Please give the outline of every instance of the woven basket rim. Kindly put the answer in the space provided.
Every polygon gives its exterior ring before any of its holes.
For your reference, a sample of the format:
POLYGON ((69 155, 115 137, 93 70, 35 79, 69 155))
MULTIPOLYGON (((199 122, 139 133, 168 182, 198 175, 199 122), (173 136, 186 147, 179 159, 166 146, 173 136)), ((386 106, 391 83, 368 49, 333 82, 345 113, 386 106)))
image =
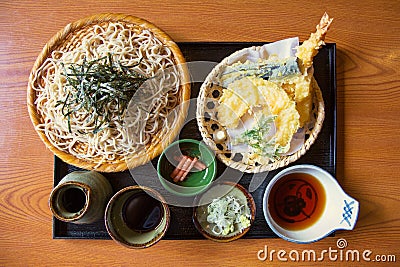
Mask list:
POLYGON ((30 73, 27 89, 27 102, 28 112, 36 132, 49 150, 55 155, 67 163, 83 169, 94 170, 101 172, 119 172, 144 164, 148 162, 160 154, 165 147, 174 140, 183 124, 187 114, 188 108, 188 101, 190 97, 190 80, 184 57, 178 46, 169 35, 152 23, 144 19, 135 16, 118 13, 101 13, 77 20, 68 24, 54 35, 51 38, 45 45, 35 61, 30 73), (40 123, 35 103, 36 93, 31 86, 36 71, 44 62, 48 58, 52 51, 56 50, 61 44, 76 32, 87 27, 107 22, 120 22, 139 26, 139 27, 150 30, 158 39, 172 51, 176 65, 180 72, 182 81, 180 87, 179 97, 181 106, 176 121, 176 127, 163 136, 162 140, 155 145, 151 144, 145 148, 146 153, 137 157, 130 158, 128 165, 125 158, 121 158, 112 163, 99 163, 78 158, 53 146, 46 136, 43 131, 36 130, 36 126, 40 123))
MULTIPOLYGON (((321 89, 320 88, 314 77, 312 77, 312 84, 314 93, 313 102, 317 111, 317 117, 314 126, 305 142, 301 148, 293 154, 285 156, 282 156, 277 160, 271 163, 264 165, 253 166, 245 164, 241 162, 237 162, 227 157, 220 153, 216 153, 216 155, 226 166, 248 173, 258 173, 275 170, 279 168, 284 167, 296 161, 307 152, 316 139, 322 127, 325 116, 325 107, 321 89)), ((232 64, 231 59, 242 53, 246 50, 259 50, 262 46, 253 46, 241 49, 224 58, 220 63, 215 66, 211 72, 210 72, 201 86, 199 96, 197 102, 196 118, 198 126, 204 142, 214 151, 218 151, 216 144, 204 124, 204 101, 206 97, 206 90, 209 85, 212 84, 222 68, 232 64)))

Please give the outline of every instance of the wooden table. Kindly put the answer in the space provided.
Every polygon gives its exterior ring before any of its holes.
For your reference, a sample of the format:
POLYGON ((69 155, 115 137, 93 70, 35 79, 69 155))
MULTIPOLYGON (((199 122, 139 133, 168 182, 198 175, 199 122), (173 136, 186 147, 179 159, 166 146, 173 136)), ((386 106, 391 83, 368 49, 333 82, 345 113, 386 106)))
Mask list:
MULTIPOLYGON (((400 36, 399 1, 316 1, 300 1, 286 5, 280 1, 173 1, 93 1, 18 1, 2 0, 0 4, 0 150, 2 154, 0 161, 0 265, 106 265, 157 265, 176 266, 180 265, 245 266, 280 264, 275 252, 273 260, 259 261, 256 253, 267 246, 269 251, 284 249, 289 262, 295 264, 288 257, 289 251, 315 250, 318 256, 323 250, 338 249, 336 242, 340 238, 344 238, 349 246, 344 250, 372 251, 372 255, 366 255, 373 261, 377 255, 395 255, 400 262, 400 185, 399 181, 400 153, 399 131, 400 95, 400 36), (335 19, 326 40, 337 44, 337 85, 338 161, 337 178, 345 190, 360 201, 361 209, 358 222, 353 232, 339 231, 336 235, 313 244, 303 245, 295 244, 279 239, 242 239, 224 245, 205 240, 187 241, 161 241, 153 247, 143 250, 129 250, 109 240, 52 240, 52 218, 48 205, 48 198, 52 188, 53 174, 53 155, 45 147, 34 130, 29 118, 26 106, 26 87, 30 70, 37 56, 50 37, 70 22, 89 15, 106 12, 126 13, 144 18, 154 23, 167 32, 175 41, 257 41, 268 42, 295 36, 305 41, 325 10, 335 19)), ((325 255, 325 263, 341 265, 340 256, 335 262, 325 255)), ((361 257, 359 265, 367 263, 361 257)), ((305 266, 311 262, 299 262, 305 266)), ((390 256, 380 258, 390 260, 390 256)))

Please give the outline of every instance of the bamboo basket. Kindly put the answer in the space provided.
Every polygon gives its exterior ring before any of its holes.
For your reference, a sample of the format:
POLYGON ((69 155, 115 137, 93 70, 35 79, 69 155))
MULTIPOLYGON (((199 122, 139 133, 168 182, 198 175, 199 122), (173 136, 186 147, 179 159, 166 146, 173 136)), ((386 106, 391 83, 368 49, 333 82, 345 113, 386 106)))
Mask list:
POLYGON ((219 99, 222 95, 222 87, 218 86, 219 82, 218 77, 219 73, 227 66, 231 64, 233 58, 245 52, 249 49, 258 50, 260 46, 252 46, 238 51, 227 57, 218 64, 209 74, 201 86, 197 104, 196 117, 200 132, 204 141, 209 147, 215 151, 217 157, 227 166, 238 170, 242 172, 251 173, 257 173, 271 171, 285 166, 297 160, 308 151, 311 146, 315 141, 322 127, 325 115, 323 98, 322 93, 315 79, 312 77, 313 97, 313 105, 311 117, 314 123, 305 129, 305 141, 301 148, 291 155, 282 156, 273 162, 263 165, 258 163, 254 164, 247 164, 240 153, 235 153, 229 150, 227 144, 228 140, 216 141, 213 137, 219 129, 224 126, 219 125, 217 118, 216 109, 219 99), (207 105, 210 101, 213 105, 207 105))
POLYGON ((178 101, 179 109, 171 131, 160 130, 157 134, 153 136, 151 144, 147 146, 127 161, 123 156, 115 156, 115 160, 102 162, 95 158, 90 160, 79 158, 72 155, 65 151, 61 151, 52 144, 46 136, 43 131, 36 130, 41 139, 47 147, 58 157, 67 163, 83 169, 94 170, 101 172, 118 172, 144 164, 159 155, 167 145, 171 143, 176 136, 183 125, 188 111, 188 101, 190 97, 190 88, 189 75, 185 63, 185 59, 177 45, 167 34, 153 24, 143 19, 128 15, 105 13, 91 16, 74 22, 69 24, 52 37, 46 44, 36 60, 30 74, 27 92, 27 102, 29 114, 32 122, 35 127, 45 119, 39 116, 35 102, 37 94, 32 85, 35 73, 50 55, 55 50, 69 51, 80 45, 81 38, 95 25, 105 25, 111 22, 118 22, 125 25, 139 27, 150 31, 167 47, 171 50, 181 79, 178 95, 178 101))

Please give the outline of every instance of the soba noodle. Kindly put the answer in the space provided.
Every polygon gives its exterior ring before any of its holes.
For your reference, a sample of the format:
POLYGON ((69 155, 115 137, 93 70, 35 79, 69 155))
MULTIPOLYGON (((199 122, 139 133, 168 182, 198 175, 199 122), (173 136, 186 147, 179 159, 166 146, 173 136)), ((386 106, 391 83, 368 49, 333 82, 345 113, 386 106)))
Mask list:
MULTIPOLYGON (((37 93, 35 105, 39 116, 43 119, 37 126, 37 130, 43 131, 50 142, 57 148, 78 158, 88 160, 100 164, 113 161, 134 153, 141 154, 147 152, 143 149, 152 142, 153 135, 161 131, 164 132, 168 131, 172 124, 174 114, 173 110, 178 103, 179 75, 176 69, 172 51, 153 35, 151 31, 139 27, 110 22, 102 25, 95 25, 76 34, 75 36, 86 35, 73 47, 69 44, 52 53, 36 72, 31 85, 37 93), (62 105, 57 105, 57 101, 65 99, 67 95, 77 89, 68 85, 62 64, 81 64, 84 59, 89 61, 105 57, 110 53, 114 61, 118 61, 125 66, 136 66, 132 69, 145 76, 154 78, 148 80, 140 93, 136 94, 126 113, 129 118, 125 120, 126 125, 114 115, 108 127, 96 133, 91 132, 95 127, 93 120, 89 120, 86 110, 80 109, 70 115, 70 126, 62 110, 62 105)), ((115 115, 118 111, 116 107, 110 103, 105 109, 115 115)))

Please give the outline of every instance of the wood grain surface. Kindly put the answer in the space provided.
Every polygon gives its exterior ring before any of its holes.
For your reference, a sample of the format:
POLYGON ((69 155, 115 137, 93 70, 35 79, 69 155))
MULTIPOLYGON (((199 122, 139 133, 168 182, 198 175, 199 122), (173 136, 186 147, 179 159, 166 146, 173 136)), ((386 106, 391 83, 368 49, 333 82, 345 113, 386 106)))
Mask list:
MULTIPOLYGON (((273 264, 282 265, 274 253, 273 260, 260 261, 257 257, 257 252, 267 246, 269 251, 314 250, 319 254, 322 250, 338 249, 336 242, 340 238, 346 239, 348 250, 372 250, 371 261, 380 255, 396 255, 397 264, 400 260, 400 179, 399 174, 400 162, 400 103, 400 47, 400 2, 372 0, 358 1, 184 1, 137 1, 133 0, 117 1, 64 1, 20 1, 2 0, 0 6, 0 146, 2 154, 0 161, 0 266, 110 265, 163 266, 261 266, 273 264), (294 244, 280 239, 242 239, 226 244, 215 243, 207 240, 185 241, 162 240, 153 247, 143 250, 130 250, 120 246, 110 240, 52 240, 52 218, 48 205, 48 198, 52 188, 53 174, 53 156, 44 146, 35 132, 29 118, 26 105, 26 89, 29 73, 37 56, 46 42, 60 29, 70 22, 97 13, 109 12, 124 13, 141 17, 152 22, 164 30, 175 40, 181 42, 212 41, 254 41, 269 42, 298 35, 302 41, 306 39, 325 11, 335 19, 325 41, 337 44, 337 84, 338 162, 337 179, 347 192, 360 201, 360 213, 357 225, 353 231, 338 231, 335 237, 330 237, 316 243, 305 245, 294 244)), ((361 257, 360 262, 351 264, 383 266, 397 265, 393 262, 366 262, 361 257)), ((330 260, 327 255, 324 259, 326 265, 345 265, 345 260, 330 260)), ((293 262, 289 259, 285 264, 307 266, 315 263, 308 261, 293 262)))

